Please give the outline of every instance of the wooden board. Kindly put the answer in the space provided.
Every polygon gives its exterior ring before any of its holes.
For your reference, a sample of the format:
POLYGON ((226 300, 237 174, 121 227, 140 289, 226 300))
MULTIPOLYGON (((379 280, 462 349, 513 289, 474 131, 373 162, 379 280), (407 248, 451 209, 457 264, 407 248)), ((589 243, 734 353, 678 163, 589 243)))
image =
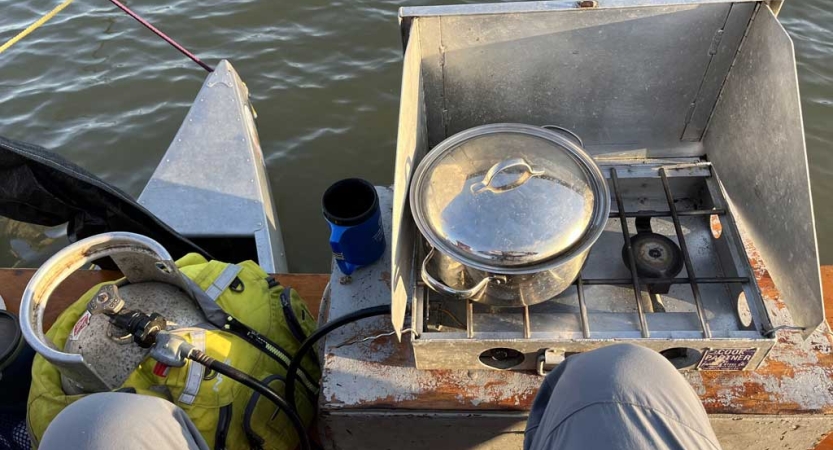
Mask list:
MULTIPOLYGON (((833 324, 833 266, 822 266, 821 271, 822 276, 825 311, 828 324, 833 324)), ((833 450, 833 434, 830 434, 815 450, 833 450)))
POLYGON ((833 265, 828 266, 822 266, 821 271, 823 287, 823 293, 827 323, 829 324, 833 324, 833 265))
MULTIPOLYGON (((87 270, 75 272, 57 289, 48 303, 44 321, 45 327, 50 327, 61 312, 93 286, 101 282, 110 281, 120 278, 121 274, 116 271, 96 271, 87 270)), ((312 314, 317 318, 322 297, 329 279, 329 275, 321 274, 275 274, 276 279, 283 285, 293 287, 307 303, 312 314)), ((9 311, 18 314, 21 297, 24 290, 30 279, 35 274, 35 269, 0 269, 0 294, 3 298, 9 311)))

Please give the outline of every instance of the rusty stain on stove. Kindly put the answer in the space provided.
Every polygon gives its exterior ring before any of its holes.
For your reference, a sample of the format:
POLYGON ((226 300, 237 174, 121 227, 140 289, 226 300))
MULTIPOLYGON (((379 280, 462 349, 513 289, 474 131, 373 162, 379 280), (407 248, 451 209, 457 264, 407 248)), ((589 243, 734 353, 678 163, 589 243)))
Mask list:
MULTIPOLYGON (((833 411, 833 391, 830 387, 833 379, 833 356, 829 339, 820 333, 815 334, 806 342, 795 331, 780 331, 778 341, 758 371, 731 372, 698 372, 698 376, 689 373, 687 377, 695 387, 699 382, 705 389, 701 395, 704 405, 709 413, 747 413, 770 414, 790 412, 815 412, 829 414, 833 411)), ((790 323, 791 318, 758 253, 749 241, 745 241, 749 258, 764 299, 775 323, 790 323)))
POLYGON ((380 276, 379 280, 383 282, 390 290, 391 286, 391 273, 388 271, 383 271, 380 276))
POLYGON ((722 232, 722 225, 720 222, 719 217, 715 214, 710 215, 710 228, 712 235, 716 239, 720 239, 722 232))
MULTIPOLYGON (((430 401, 450 407, 470 409, 486 405, 504 408, 523 408, 531 402, 540 384, 540 377, 526 374, 527 382, 522 384, 506 379, 492 379, 490 372, 466 371, 462 376, 459 371, 447 370, 414 373, 409 342, 399 343, 391 336, 368 342, 362 342, 348 347, 340 347, 326 356, 325 376, 331 384, 339 387, 338 391, 332 390, 324 393, 326 401, 333 406, 394 406, 401 408, 417 407, 420 402, 430 401)), ((365 328, 362 334, 375 332, 365 328)))

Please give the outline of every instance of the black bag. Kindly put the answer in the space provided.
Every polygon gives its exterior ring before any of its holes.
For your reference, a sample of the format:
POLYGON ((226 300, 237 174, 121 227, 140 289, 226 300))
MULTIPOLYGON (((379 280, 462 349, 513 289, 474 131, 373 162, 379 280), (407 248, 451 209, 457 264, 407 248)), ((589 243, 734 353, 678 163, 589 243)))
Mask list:
POLYGON ((191 252, 199 253, 207 259, 214 259, 206 251, 175 231, 125 193, 64 158, 39 146, 0 137, 0 215, 14 220, 46 226, 56 226, 68 222, 68 237, 72 242, 94 235, 111 231, 124 231, 149 236, 164 246, 175 260, 191 252))

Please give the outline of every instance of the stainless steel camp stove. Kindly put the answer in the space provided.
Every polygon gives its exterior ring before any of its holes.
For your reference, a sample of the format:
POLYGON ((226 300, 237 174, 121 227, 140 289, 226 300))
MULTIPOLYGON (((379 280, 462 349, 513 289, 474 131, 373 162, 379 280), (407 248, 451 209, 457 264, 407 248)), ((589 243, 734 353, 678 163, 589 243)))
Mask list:
POLYGON ((393 213, 392 304, 395 329, 414 328, 412 344, 418 369, 476 369, 547 370, 571 354, 616 342, 632 342, 661 351, 683 369, 737 370, 757 368, 775 342, 771 313, 764 304, 744 247, 748 242, 758 251, 789 310, 786 324, 809 336, 824 318, 806 158, 792 44, 767 2, 670 0, 636 1, 603 0, 596 2, 545 2, 405 8, 400 13, 405 47, 393 213), (407 194, 414 169, 427 152, 449 136, 476 126, 502 122, 561 125, 577 133, 606 176, 613 207, 603 236, 595 243, 578 280, 568 290, 549 301, 523 308, 496 308, 441 296, 419 282, 418 269, 427 248, 412 219, 407 194), (683 270, 673 277, 650 278, 628 270, 630 262, 648 265, 659 247, 682 260, 683 270), (645 239, 639 249, 625 245, 634 235, 645 239), (405 324, 405 310, 411 308, 411 323, 405 324))
POLYGON ((610 188, 614 206, 603 235, 593 247, 578 280, 568 290, 549 301, 523 308, 500 308, 449 298, 433 291, 419 282, 416 287, 413 323, 423 333, 413 342, 418 367, 429 369, 454 367, 546 370, 569 354, 608 344, 612 340, 639 343, 663 352, 681 368, 696 366, 707 349, 736 349, 738 365, 756 367, 773 344, 770 324, 741 239, 710 163, 695 160, 600 163, 610 188), (655 238, 657 234, 673 241, 666 257, 679 260, 684 268, 675 278, 635 277, 627 263, 632 254, 637 264, 651 264, 653 251, 659 258, 663 241, 650 242, 639 249, 625 245, 625 235, 655 238))

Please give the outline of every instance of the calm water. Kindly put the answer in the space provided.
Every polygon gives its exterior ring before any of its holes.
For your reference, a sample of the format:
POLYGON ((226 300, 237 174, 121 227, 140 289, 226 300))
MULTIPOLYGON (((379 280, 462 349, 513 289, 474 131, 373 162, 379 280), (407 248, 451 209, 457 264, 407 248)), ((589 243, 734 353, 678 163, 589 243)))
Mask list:
MULTIPOLYGON (((354 175, 382 185, 392 182, 401 56, 397 9, 407 4, 451 3, 421 0, 307 0, 296 2, 229 0, 145 0, 128 4, 210 63, 229 58, 248 85, 259 116, 259 131, 284 233, 290 269, 299 273, 328 271, 327 229, 320 216, 319 200, 324 188, 337 179, 354 175)), ((105 1, 77 1, 42 28, 0 56, 0 134, 42 145, 58 152, 133 195, 138 196, 165 151, 203 81, 205 73, 105 1)), ((823 262, 833 263, 833 210, 825 200, 833 196, 833 41, 830 37, 833 17, 824 0, 787 1, 781 20, 793 35, 797 47, 817 224, 823 262)), ((0 266, 35 266, 61 244, 54 232, 0 220, 0 266)), ((56 5, 58 0, 0 0, 0 43, 56 5)))

